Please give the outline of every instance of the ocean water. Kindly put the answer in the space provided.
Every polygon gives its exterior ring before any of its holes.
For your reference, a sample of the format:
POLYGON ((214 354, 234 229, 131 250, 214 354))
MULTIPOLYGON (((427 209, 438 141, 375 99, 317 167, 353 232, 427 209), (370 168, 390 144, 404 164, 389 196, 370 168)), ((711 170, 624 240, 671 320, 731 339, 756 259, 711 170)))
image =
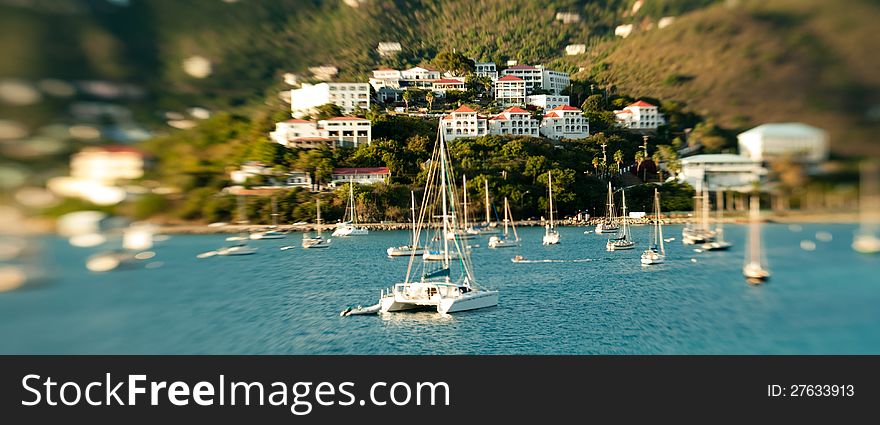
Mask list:
POLYGON ((485 238, 472 241, 476 277, 481 286, 501 290, 499 307, 443 316, 433 313, 401 313, 373 316, 339 317, 345 306, 376 303, 380 290, 404 279, 407 258, 386 258, 385 248, 407 243, 407 232, 375 232, 366 237, 335 238, 329 250, 304 250, 298 247, 302 235, 294 233, 282 240, 253 241, 260 251, 252 256, 197 259, 195 255, 224 246, 224 235, 176 236, 157 245, 149 266, 100 274, 85 270, 84 260, 96 250, 74 248, 61 239, 45 238, 51 282, 39 287, 0 294, 0 353, 47 354, 466 354, 793 354, 880 353, 880 257, 860 255, 850 249, 854 225, 800 225, 800 229, 773 223, 762 227, 772 279, 763 286, 749 287, 741 276, 745 226, 727 225, 726 235, 735 245, 729 252, 697 253, 680 242, 680 226, 666 226, 664 234, 677 240, 667 244, 667 262, 660 266, 640 267, 639 254, 646 248, 650 227, 634 227, 636 250, 609 253, 604 250, 606 235, 583 234, 584 228, 561 227, 562 245, 541 247, 542 228, 519 229, 524 245, 518 249, 488 250, 485 238), (517 253, 530 260, 562 260, 558 262, 514 263, 509 260, 517 253), (817 240, 816 232, 830 232, 832 241, 817 240), (800 247, 805 239, 816 243, 812 251, 800 247), (293 249, 281 251, 283 245, 298 245, 293 249))

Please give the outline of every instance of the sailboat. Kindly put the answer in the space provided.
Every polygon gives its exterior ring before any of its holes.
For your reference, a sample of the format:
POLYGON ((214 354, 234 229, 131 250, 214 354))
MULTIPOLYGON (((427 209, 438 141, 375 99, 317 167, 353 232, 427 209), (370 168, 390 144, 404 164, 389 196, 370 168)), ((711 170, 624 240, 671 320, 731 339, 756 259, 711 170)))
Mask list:
POLYGON ((394 247, 389 247, 386 252, 389 257, 417 255, 418 256, 423 255, 424 249, 416 245, 417 236, 416 232, 417 228, 416 219, 417 221, 416 213, 414 192, 411 190, 411 201, 412 223, 412 233, 410 243, 409 245, 394 247))
POLYGON ((761 248, 760 213, 760 201, 758 195, 752 195, 750 201, 749 229, 748 236, 748 242, 743 270, 743 274, 749 284, 761 284, 771 276, 764 263, 761 248))
MULTIPOLYGON (((450 239, 441 237, 443 261, 430 263, 415 256, 411 256, 404 281, 381 293, 379 304, 381 313, 430 309, 443 314, 496 306, 499 300, 499 291, 482 289, 477 285, 471 260, 462 241, 457 238, 450 239), (455 251, 460 257, 455 277, 453 273, 450 254, 455 251)), ((452 179, 443 131, 438 128, 438 141, 432 154, 424 198, 417 229, 416 246, 421 228, 427 225, 425 219, 437 218, 441 220, 440 227, 444 235, 455 232, 460 224, 451 213, 458 209, 456 203, 455 188, 452 179)))
POLYGON ((604 233, 615 233, 620 230, 615 217, 615 209, 611 181, 608 184, 608 192, 606 204, 606 216, 596 226, 595 233, 599 234, 604 233))
POLYGON ((272 199, 272 219, 273 223, 268 230, 260 232, 253 233, 250 235, 250 239, 255 240, 280 239, 286 238, 287 234, 283 232, 276 230, 278 227, 278 219, 277 200, 274 196, 272 199))
POLYGON ((689 245, 702 244, 712 242, 714 238, 714 233, 709 229, 708 220, 709 211, 708 210, 708 194, 703 187, 703 182, 701 178, 697 182, 694 199, 694 218, 682 231, 682 240, 684 244, 689 245))
POLYGON ((467 184, 466 176, 462 176, 463 185, 462 188, 463 194, 462 227, 446 234, 446 238, 450 240, 454 238, 465 239, 472 239, 479 236, 480 232, 471 226, 468 220, 468 207, 467 184))
POLYGON ((484 187, 485 197, 484 201, 485 213, 485 225, 479 229, 480 234, 487 235, 496 235, 500 232, 497 226, 497 223, 491 221, 491 208, 492 206, 490 202, 488 182, 488 179, 484 179, 484 187))
MULTIPOLYGON (((235 222, 240 225, 247 224, 248 222, 246 215, 246 207, 244 198, 242 195, 238 195, 236 200, 237 202, 237 210, 238 220, 235 222)), ((243 232, 236 236, 229 236, 224 240, 234 242, 244 241, 250 238, 248 236, 245 232, 243 232)))
POLYGON ((368 235, 369 233, 368 229, 357 227, 357 222, 356 207, 353 190, 353 183, 349 183, 350 192, 349 207, 350 220, 338 223, 336 228, 332 234, 332 236, 361 236, 368 235))
POLYGON ((649 265, 662 264, 665 260, 665 251, 660 212, 660 199, 659 192, 655 187, 654 196, 654 211, 655 215, 651 246, 641 254, 641 265, 649 265))
POLYGON ((308 232, 303 234, 302 247, 306 249, 327 248, 331 245, 331 239, 324 239, 322 236, 322 225, 320 205, 320 199, 316 198, 316 236, 312 238, 308 232))
POLYGON ((554 245, 560 243, 560 236, 554 224, 554 207, 553 202, 552 179, 552 175, 550 171, 548 171, 549 208, 549 221, 545 226, 545 234, 542 240, 542 245, 554 245))
POLYGON ((861 177, 859 211, 860 226, 853 240, 852 247, 855 251, 866 254, 875 254, 880 252, 880 162, 866 162, 861 165, 861 177))
POLYGON ((509 206, 508 200, 505 196, 504 204, 503 234, 500 236, 491 236, 488 242, 489 248, 497 248, 516 247, 520 245, 519 238, 514 223, 513 225, 512 215, 509 206), (508 230, 509 226, 512 229, 513 239, 510 239, 508 230))
POLYGON ((622 189, 622 214, 620 218, 620 230, 617 235, 617 237, 611 238, 606 242, 606 250, 610 251, 627 250, 634 249, 635 242, 631 240, 630 230, 629 228, 627 216, 627 209, 625 199, 625 193, 622 189))
POLYGON ((723 211, 723 191, 719 189, 716 193, 716 228, 714 232, 714 240, 705 243, 701 245, 701 249, 705 251, 716 251, 727 250, 732 247, 732 244, 724 239, 723 223, 722 219, 723 211))

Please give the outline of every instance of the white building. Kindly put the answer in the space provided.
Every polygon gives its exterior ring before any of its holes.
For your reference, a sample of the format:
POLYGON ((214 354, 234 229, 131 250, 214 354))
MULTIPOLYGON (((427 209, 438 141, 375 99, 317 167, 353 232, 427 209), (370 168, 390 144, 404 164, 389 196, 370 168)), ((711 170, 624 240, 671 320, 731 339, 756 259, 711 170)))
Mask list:
POLYGON ((288 148, 313 149, 325 146, 333 148, 338 147, 356 147, 362 144, 371 144, 371 124, 369 120, 357 117, 336 117, 331 119, 321 120, 316 122, 297 119, 293 119, 277 123, 275 131, 269 133, 270 139, 288 148))
POLYGON ((441 78, 441 73, 438 71, 430 68, 422 67, 414 67, 409 69, 408 69, 401 72, 401 78, 405 80, 437 80, 441 78))
POLYGON ((340 107, 344 113, 349 114, 358 108, 368 110, 370 106, 370 85, 366 83, 323 83, 315 85, 303 84, 301 88, 291 90, 291 111, 293 116, 297 118, 313 113, 318 106, 331 103, 340 107))
POLYGON ((488 77, 494 81, 498 78, 498 74, 496 64, 493 62, 475 62, 475 73, 477 76, 488 77))
POLYGON ((568 105, 570 100, 569 96, 565 95, 531 95, 527 97, 527 104, 541 108, 546 111, 556 108, 560 106, 568 105))
POLYGON ((495 98, 498 103, 504 106, 521 105, 525 105, 527 92, 527 82, 521 78, 511 75, 507 75, 496 80, 495 85, 495 98))
POLYGON ((534 137, 539 137, 540 122, 536 119, 532 117, 531 113, 523 109, 516 107, 512 107, 507 109, 498 115, 488 120, 488 133, 494 135, 524 135, 534 137))
POLYGON ((528 94, 529 93, 536 88, 541 88, 543 84, 543 70, 537 67, 526 65, 514 65, 502 70, 500 74, 502 77, 507 76, 513 76, 523 80, 528 94))
POLYGON ((620 25, 615 28, 615 35, 624 38, 628 37, 633 31, 634 27, 632 24, 623 24, 625 25, 620 25))
POLYGON ((450 141, 460 137, 478 137, 488 134, 488 125, 486 119, 478 115, 476 111, 467 106, 461 106, 450 114, 444 117, 440 121, 441 130, 444 132, 444 136, 447 141, 450 141))
POLYGON ((568 44, 565 49, 566 55, 571 56, 583 54, 586 52, 586 44, 568 44))
POLYGON ((466 91, 466 85, 463 78, 459 79, 451 78, 445 78, 443 79, 437 80, 432 83, 432 91, 437 94, 444 96, 449 91, 466 91))
POLYGON ((664 116, 659 111, 658 107, 649 103, 640 100, 627 106, 622 110, 618 110, 614 111, 618 122, 622 127, 635 130, 655 130, 661 125, 666 123, 664 116))
POLYGON ((293 170, 286 174, 285 185, 289 187, 298 187, 305 188, 310 190, 314 190, 313 181, 310 173, 303 171, 297 170, 293 170))
POLYGON ((141 151, 132 147, 120 145, 109 145, 97 147, 88 147, 70 157, 70 175, 52 178, 47 183, 48 189, 59 196, 80 198, 99 205, 114 205, 124 200, 128 194, 122 186, 128 181, 138 179, 144 175, 145 161, 146 155, 141 151))
POLYGON ((239 169, 230 172, 230 180, 236 184, 243 184, 250 178, 257 176, 262 176, 271 175, 272 170, 261 163, 256 161, 250 161, 241 165, 239 169))
POLYGON ((556 140, 567 139, 582 139, 589 136, 589 126, 587 118, 583 116, 583 112, 578 108, 565 105, 550 110, 545 116, 541 123, 540 131, 542 135, 548 138, 556 140))
POLYGON ((692 186, 696 186, 697 181, 702 180, 707 184, 709 190, 725 190, 748 191, 767 174, 767 170, 761 166, 760 162, 743 156, 731 154, 704 154, 684 158, 680 160, 681 166, 681 171, 677 178, 682 182, 686 182, 692 186))
POLYGON ((331 186, 336 186, 349 183, 360 184, 370 184, 387 182, 391 175, 388 167, 368 167, 364 168, 337 168, 332 171, 331 180, 331 186))
POLYGON ((377 47, 378 54, 383 57, 396 55, 402 51, 402 45, 398 42, 380 42, 377 47))
POLYGON ((537 67, 542 70, 542 84, 541 88, 553 94, 559 95, 562 91, 567 89, 570 84, 570 78, 568 73, 545 69, 541 66, 537 67))
POLYGON ((323 66, 311 67, 309 69, 315 79, 322 81, 328 81, 333 79, 338 73, 338 68, 334 66, 328 65, 323 66))
POLYGON ((788 157, 800 162, 817 164, 828 159, 828 134, 825 130, 801 123, 774 123, 770 124, 764 124, 737 135, 740 155, 762 162, 766 162, 781 157, 788 157))

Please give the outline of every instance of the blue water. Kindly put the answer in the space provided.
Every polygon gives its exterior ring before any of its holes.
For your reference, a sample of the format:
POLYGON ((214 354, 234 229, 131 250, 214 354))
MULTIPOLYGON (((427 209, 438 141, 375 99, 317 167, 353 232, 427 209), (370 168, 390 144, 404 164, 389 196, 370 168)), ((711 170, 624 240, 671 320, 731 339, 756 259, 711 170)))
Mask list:
POLYGON ((38 288, 0 293, 0 353, 139 353, 406 354, 515 354, 880 353, 880 257, 855 254, 850 248, 854 225, 803 225, 800 231, 774 224, 764 226, 765 246, 773 278, 764 286, 750 287, 741 276, 745 227, 727 226, 727 238, 736 244, 730 252, 698 253, 680 243, 680 227, 668 226, 665 233, 678 239, 668 245, 666 264, 641 268, 638 258, 647 241, 650 227, 634 227, 637 250, 611 253, 604 251, 605 236, 583 233, 584 228, 562 227, 562 245, 541 247, 541 228, 519 229, 525 243, 519 249, 489 250, 482 239, 473 254, 476 275, 481 285, 502 291, 499 307, 445 316, 434 313, 403 313, 341 318, 338 311, 351 304, 374 304, 381 289, 403 279, 407 260, 386 258, 385 247, 406 243, 407 232, 375 232, 363 238, 334 238, 332 249, 279 251, 280 246, 299 243, 301 235, 292 233, 287 240, 254 241, 260 252, 254 256, 196 259, 195 255, 224 245, 224 236, 174 236, 156 247, 152 267, 98 274, 85 271, 84 261, 94 250, 75 248, 58 239, 45 239, 53 281, 38 288), (586 260, 577 262, 511 263, 516 253, 529 259, 586 260), (816 241, 816 231, 829 231, 834 237, 830 242, 816 241), (802 240, 814 240, 817 248, 808 252, 799 247, 802 240))

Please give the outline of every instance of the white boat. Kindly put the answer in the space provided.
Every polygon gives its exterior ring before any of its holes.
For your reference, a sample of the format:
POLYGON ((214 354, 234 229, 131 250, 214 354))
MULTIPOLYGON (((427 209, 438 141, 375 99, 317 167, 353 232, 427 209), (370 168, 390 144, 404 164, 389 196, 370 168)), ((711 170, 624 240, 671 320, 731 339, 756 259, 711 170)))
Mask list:
POLYGON ((620 230, 617 234, 617 236, 608 240, 606 244, 606 251, 612 251, 629 250, 634 249, 635 243, 631 238, 627 215, 627 209, 625 199, 625 193, 622 189, 622 214, 620 220, 620 230))
POLYGON ((859 219, 860 225, 853 239, 852 248, 859 253, 870 254, 880 253, 880 162, 874 161, 861 163, 861 178, 859 208, 859 219))
POLYGON ((311 249, 326 248, 330 247, 332 240, 323 238, 321 233, 322 223, 320 211, 320 199, 316 198, 316 236, 312 238, 308 232, 303 234, 302 247, 305 249, 311 249))
POLYGON ((665 253, 664 240, 662 232, 662 227, 660 211, 660 198, 658 190, 655 187, 654 196, 654 212, 655 212, 653 232, 651 246, 641 254, 641 265, 651 265, 662 264, 665 260, 665 253))
POLYGON ((257 253, 257 248, 250 247, 245 244, 235 245, 218 249, 216 255, 223 256, 230 256, 249 255, 257 253))
POLYGON ((344 317, 356 315, 374 315, 379 313, 381 309, 381 304, 375 304, 375 305, 364 307, 362 306, 350 307, 340 312, 340 316, 344 317))
MULTIPOLYGON (((438 243, 442 243, 442 260, 438 262, 430 262, 425 258, 428 254, 421 257, 411 256, 404 281, 396 284, 380 294, 380 312, 385 313, 419 310, 432 310, 444 314, 496 306, 499 301, 499 291, 482 289, 477 285, 471 260, 461 240, 441 237, 438 243), (459 255, 456 270, 452 269, 451 255, 454 251, 459 255)), ((442 221, 439 229, 444 236, 456 230, 460 224, 450 212, 457 210, 455 188, 448 169, 448 157, 443 133, 438 127, 438 137, 427 174, 429 178, 426 184, 424 206, 421 218, 438 218, 442 221), (440 215, 434 216, 435 210, 440 215)), ((421 219, 417 226, 419 230, 428 225, 421 219)), ((420 231, 417 232, 416 246, 420 231)))
POLYGON ((748 241, 745 257, 745 263, 743 267, 743 274, 747 282, 752 285, 764 283, 770 277, 770 273, 766 266, 763 257, 761 245, 760 214, 760 201, 758 195, 752 195, 750 201, 750 207, 748 241))
POLYGON ((553 190, 552 192, 552 175, 550 171, 548 171, 549 211, 549 221, 545 226, 545 233, 542 239, 542 245, 555 245, 560 243, 560 236, 555 226, 554 219, 553 190))
POLYGON ((599 234, 606 233, 617 233, 619 230, 619 226, 617 222, 612 189, 611 182, 608 182, 608 193, 606 203, 606 215, 601 222, 596 225, 595 233, 599 234))
POLYGON ((700 248, 704 251, 722 251, 730 249, 732 247, 732 243, 724 239, 723 220, 723 190, 716 190, 716 228, 714 231, 714 240, 702 244, 700 248))
POLYGON ((267 230, 250 234, 250 240, 269 240, 286 238, 287 233, 276 230, 278 227, 278 222, 277 201, 274 196, 272 199, 272 218, 273 224, 267 230))
POLYGON ((714 232, 709 228, 708 219, 709 212, 708 203, 708 194, 703 187, 703 183, 702 179, 698 179, 694 198, 694 218, 682 229, 682 242, 687 245, 695 245, 708 243, 713 241, 715 236, 714 232))
POLYGON ((357 227, 356 205, 353 190, 353 183, 349 183, 350 192, 349 207, 350 220, 338 223, 336 228, 332 234, 332 236, 364 236, 370 234, 367 228, 357 227))
POLYGON ((424 249, 416 245, 417 236, 416 231, 417 227, 416 223, 417 221, 415 205, 415 199, 414 192, 411 190, 411 202, 412 224, 412 230, 410 244, 408 245, 396 247, 390 247, 386 250, 388 257, 393 257, 417 255, 418 256, 423 255, 424 249))
POLYGON ((503 234, 498 236, 491 236, 488 243, 489 248, 501 248, 516 247, 520 246, 520 241, 511 215, 507 198, 505 196, 504 201, 504 205, 503 234), (510 235, 508 231, 509 226, 512 229, 513 239, 510 239, 510 235))

